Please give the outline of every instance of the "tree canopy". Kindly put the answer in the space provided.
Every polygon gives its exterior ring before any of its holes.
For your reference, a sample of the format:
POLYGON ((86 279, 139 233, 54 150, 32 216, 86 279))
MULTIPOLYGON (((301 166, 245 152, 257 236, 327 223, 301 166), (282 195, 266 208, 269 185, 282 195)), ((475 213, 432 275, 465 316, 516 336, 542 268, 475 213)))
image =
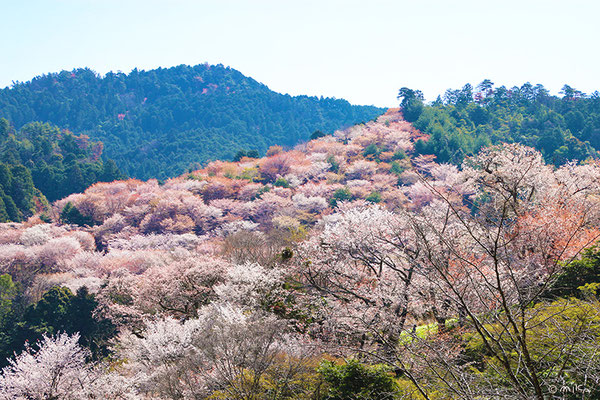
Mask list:
POLYGON ((0 222, 19 221, 47 208, 48 203, 77 192, 82 192, 93 183, 100 181, 112 181, 123 177, 113 160, 103 161, 101 157, 103 146, 102 142, 92 141, 87 135, 77 135, 47 123, 34 122, 26 124, 18 131, 14 130, 6 119, 0 117, 0 222))
POLYGON ((228 67, 203 64, 145 71, 135 69, 128 74, 108 72, 103 78, 88 68, 39 76, 29 82, 16 84, 0 91, 0 116, 9 119, 18 128, 32 121, 50 122, 64 128, 86 135, 105 144, 107 156, 115 160, 120 169, 130 176, 141 178, 162 178, 175 176, 210 160, 221 159, 232 159, 238 150, 255 150, 262 154, 272 145, 292 146, 308 138, 316 130, 328 132, 372 119, 382 113, 383 109, 370 106, 355 106, 342 99, 284 95, 272 91, 266 86, 228 67))
POLYGON ((582 161, 589 157, 597 157, 600 149, 600 95, 597 91, 589 96, 565 84, 561 92, 562 97, 550 95, 543 85, 526 83, 519 87, 508 88, 504 86, 495 87, 490 80, 486 79, 474 88, 469 83, 457 90, 447 90, 443 97, 430 104, 424 104, 417 91, 406 88, 400 89, 401 106, 405 119, 412 122, 417 129, 429 135, 429 139, 418 142, 415 147, 419 154, 434 154, 440 162, 460 163, 465 156, 473 155, 484 146, 500 143, 520 143, 539 149, 547 162, 560 165, 570 160, 582 161))

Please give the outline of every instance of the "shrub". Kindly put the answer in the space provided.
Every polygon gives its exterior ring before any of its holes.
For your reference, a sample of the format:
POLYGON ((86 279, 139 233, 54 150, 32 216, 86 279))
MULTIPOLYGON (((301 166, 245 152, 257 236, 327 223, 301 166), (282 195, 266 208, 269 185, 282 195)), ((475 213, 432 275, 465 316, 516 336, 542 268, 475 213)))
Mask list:
POLYGON ((578 288, 586 285, 600 282, 600 248, 594 246, 585 250, 581 258, 570 263, 563 268, 547 291, 547 295, 551 297, 581 297, 582 293, 578 288))
POLYGON ((334 156, 329 156, 326 160, 330 165, 330 171, 336 173, 340 172, 339 171, 339 164, 336 160, 334 156))
POLYGON ((63 208, 60 214, 60 218, 63 223, 69 224, 73 224, 81 226, 87 225, 91 226, 94 222, 92 218, 88 216, 84 216, 71 202, 68 202, 63 208))
POLYGON ((394 152, 392 159, 393 160, 402 160, 406 158, 407 157, 405 151, 401 149, 394 152))
POLYGON ((377 192, 373 192, 364 200, 374 203, 380 203, 382 200, 381 194, 377 192))
POLYGON ((275 186, 280 187, 289 188, 290 186, 287 180, 281 177, 280 177, 272 184, 275 186))
POLYGON ((348 400, 352 399, 379 400, 389 400, 399 398, 398 388, 388 370, 382 366, 373 366, 361 364, 356 360, 349 360, 345 364, 337 365, 332 362, 325 362, 321 364, 318 370, 325 383, 326 389, 323 400, 348 400))
POLYGON ((332 198, 329 201, 329 205, 330 203, 331 207, 336 207, 338 202, 341 201, 348 201, 353 199, 353 195, 352 194, 348 188, 342 188, 344 189, 339 189, 334 193, 332 198))
POLYGON ((368 145, 363 152, 363 156, 365 157, 374 156, 372 157, 377 157, 381 151, 376 145, 372 143, 373 144, 368 145))
POLYGON ((314 140, 323 137, 328 135, 319 130, 315 130, 310 136, 310 140, 314 140))
POLYGON ((402 174, 406 169, 397 162, 395 161, 391 163, 390 173, 391 172, 398 176, 402 174))

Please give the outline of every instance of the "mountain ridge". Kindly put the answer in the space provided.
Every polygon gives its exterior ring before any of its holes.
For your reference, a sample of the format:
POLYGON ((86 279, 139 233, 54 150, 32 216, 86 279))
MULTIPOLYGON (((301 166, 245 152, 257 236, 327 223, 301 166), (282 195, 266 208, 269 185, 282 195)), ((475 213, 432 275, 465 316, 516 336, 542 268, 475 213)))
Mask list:
POLYGON ((146 71, 135 69, 128 74, 110 72, 102 76, 89 69, 78 69, 43 75, 24 83, 18 82, 11 87, 0 90, 0 116, 7 118, 17 129, 28 122, 37 121, 48 122, 103 142, 106 156, 114 159, 119 167, 130 176, 144 179, 176 176, 188 169, 215 159, 230 159, 238 150, 256 150, 262 154, 272 145, 281 145, 290 147, 303 140, 316 130, 330 132, 372 119, 385 110, 374 106, 354 106, 342 99, 295 96, 273 92, 266 86, 232 68, 219 65, 200 64, 195 66, 183 65, 146 71))

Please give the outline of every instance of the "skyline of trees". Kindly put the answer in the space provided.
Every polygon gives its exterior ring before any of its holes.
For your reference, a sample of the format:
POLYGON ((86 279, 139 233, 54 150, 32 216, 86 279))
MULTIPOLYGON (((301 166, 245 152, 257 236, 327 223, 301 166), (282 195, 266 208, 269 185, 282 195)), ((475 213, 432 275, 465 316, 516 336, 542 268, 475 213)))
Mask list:
POLYGON ((439 161, 460 164, 465 157, 474 155, 483 147, 503 142, 510 143, 520 143, 540 150, 546 161, 559 166, 571 160, 582 161, 588 158, 598 158, 600 147, 600 95, 597 90, 589 96, 565 84, 561 92, 562 97, 550 95, 543 85, 527 83, 509 88, 503 86, 495 87, 493 82, 487 79, 475 87, 468 83, 460 89, 450 89, 430 104, 425 104, 418 91, 407 88, 400 89, 398 98, 402 100, 400 106, 407 120, 413 122, 416 128, 429 136, 428 140, 424 140, 416 144, 418 154, 434 154, 439 161))

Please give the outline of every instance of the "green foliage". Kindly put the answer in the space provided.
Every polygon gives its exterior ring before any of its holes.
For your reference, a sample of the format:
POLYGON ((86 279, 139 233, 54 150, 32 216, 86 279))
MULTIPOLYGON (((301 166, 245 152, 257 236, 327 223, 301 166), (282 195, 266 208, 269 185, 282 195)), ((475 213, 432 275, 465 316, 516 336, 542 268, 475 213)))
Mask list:
MULTIPOLYGON (((527 310, 527 346, 529 355, 535 364, 538 376, 543 377, 545 384, 559 387, 573 387, 578 386, 586 390, 586 398, 600 398, 600 388, 588 381, 586 368, 580 368, 597 362, 596 358, 598 342, 600 338, 600 304, 597 299, 580 300, 572 299, 559 299, 551 303, 541 302, 527 310)), ((511 378, 502 372, 502 361, 495 357, 490 356, 482 337, 473 333, 468 333, 462 336, 466 344, 464 353, 474 368, 470 371, 474 379, 481 379, 482 383, 493 381, 498 388, 509 383, 511 378)), ((492 341, 486 336, 489 344, 511 350, 503 352, 513 371, 517 371, 522 362, 522 353, 516 349, 509 334, 500 334, 506 331, 506 321, 500 323, 486 326, 486 335, 491 334, 499 338, 498 342, 492 341)), ((581 399, 581 395, 572 397, 567 394, 564 399, 581 399)))
POLYGON ((91 217, 85 216, 69 201, 63 208, 60 214, 60 218, 63 223, 68 224, 73 224, 81 226, 91 226, 95 223, 91 217))
POLYGON ((380 203, 382 200, 381 194, 377 192, 372 192, 364 199, 372 203, 380 203))
POLYGON ((329 199, 329 203, 332 207, 336 207, 338 202, 343 201, 348 201, 353 199, 354 198, 352 194, 348 188, 343 188, 335 191, 332 197, 332 198, 329 199))
POLYGON ((48 201, 54 201, 75 192, 81 192, 94 183, 100 181, 111 181, 123 177, 112 160, 104 162, 100 158, 102 150, 102 143, 89 141, 87 136, 77 136, 67 131, 61 131, 54 126, 37 122, 27 124, 15 133, 5 119, 0 119, 0 125, 5 134, 0 135, 0 204, 0 222, 13 221, 20 221, 47 207, 48 201))
POLYGON ((322 400, 351 400, 356 399, 379 400, 394 399, 399 398, 398 388, 387 368, 383 366, 373 366, 361 364, 356 360, 352 359, 341 365, 337 365, 332 362, 323 362, 318 369, 325 383, 325 389, 322 400))
POLYGON ((0 275, 0 366, 3 366, 5 358, 13 354, 9 351, 12 350, 14 326, 15 315, 18 303, 16 300, 20 293, 19 286, 12 281, 12 277, 8 274, 0 275))
POLYGON ((257 167, 254 167, 250 168, 246 168, 235 178, 239 179, 243 179, 251 181, 260 181, 261 179, 259 171, 257 167))
POLYGON ((376 158, 381 152, 381 150, 374 144, 372 143, 366 147, 363 152, 363 156, 366 158, 371 156, 374 158, 376 158))
POLYGON ((561 271, 554 280, 546 292, 549 297, 581 297, 583 294, 580 288, 586 285, 600 283, 600 249, 597 245, 585 250, 580 258, 564 266, 561 271))
POLYGON ((393 160, 402 160, 406 158, 407 157, 405 152, 402 150, 400 149, 393 153, 392 161, 393 160))
MULTIPOLYGON (((400 344, 406 344, 412 342, 415 337, 421 339, 425 339, 439 332, 439 326, 438 322, 432 322, 432 323, 420 325, 418 326, 414 325, 412 331, 406 331, 401 332, 399 340, 400 344)), ((453 320, 444 322, 445 328, 451 328, 454 321, 453 320)))
MULTIPOLYGON (((124 177, 111 159, 105 162, 101 159, 103 143, 92 141, 85 135, 76 135, 68 131, 61 131, 58 127, 45 123, 34 122, 25 125, 14 137, 14 144, 18 150, 20 163, 27 166, 31 171, 33 182, 51 202, 76 192, 81 192, 94 183, 100 181, 112 181, 124 177)), ((4 145, 5 152, 8 146, 4 145)))
POLYGON ((6 276, 0 276, 0 309, 5 306, 10 307, 9 317, 4 319, 0 337, 0 365, 6 365, 5 359, 21 351, 25 343, 35 343, 45 335, 54 335, 60 332, 71 334, 80 332, 80 344, 90 349, 93 358, 100 359, 109 355, 108 340, 116 335, 116 329, 110 320, 95 316, 94 312, 98 305, 93 295, 88 293, 85 287, 80 288, 75 295, 68 288, 60 287, 55 287, 51 289, 36 303, 29 306, 22 313, 12 302, 16 296, 16 288, 6 276))
POLYGON ((600 282, 594 282, 592 283, 587 283, 582 286, 578 288, 582 294, 583 298, 587 298, 600 295, 600 282))
POLYGON ((20 221, 24 218, 32 215, 35 210, 37 203, 42 204, 47 204, 47 202, 35 187, 32 180, 30 170, 22 165, 8 165, 0 162, 0 222, 15 221, 20 221))
MULTIPOLYGON (((0 90, 0 117, 8 118, 19 128, 32 121, 49 122, 104 142, 106 155, 115 160, 120 169, 133 177, 162 179, 184 173, 190 166, 216 159, 233 159, 236 149, 255 149, 262 155, 271 145, 293 146, 299 142, 307 140, 314 131, 330 132, 380 115, 384 110, 373 106, 354 106, 344 100, 279 94, 235 70, 221 65, 181 66, 144 71, 135 69, 128 74, 108 72, 103 78, 89 69, 79 69, 40 76, 27 83, 15 83, 11 87, 0 90)), ((0 123, 0 138, 5 130, 0 123)), ((38 150, 47 151, 47 146, 38 150)))
POLYGON ((25 329, 30 336, 41 336, 44 332, 53 335, 59 332, 66 331, 70 322, 70 318, 69 311, 71 299, 73 296, 71 292, 68 288, 55 287, 49 291, 35 304, 29 307, 25 313, 23 320, 25 329))
POLYGON ((4 138, 8 136, 10 132, 10 127, 11 129, 9 122, 4 118, 0 118, 0 138, 4 138))
POLYGON ((287 180, 281 177, 280 177, 272 184, 275 186, 280 187, 289 188, 290 186, 287 180))
POLYGON ((330 165, 330 171, 335 173, 339 172, 339 164, 336 160, 334 156, 328 156, 326 160, 330 165))
POLYGON ((418 90, 414 90, 404 87, 399 90, 398 99, 402 99, 400 106, 404 117, 407 121, 412 122, 416 121, 420 116, 423 111, 424 107, 424 102, 423 104, 424 97, 421 91, 418 90))
MULTIPOLYGON (((8 274, 0 275, 0 323, 3 327, 4 322, 9 318, 12 311, 13 301, 19 293, 17 285, 12 280, 12 276, 8 274)), ((0 336, 2 333, 0 331, 0 336)))
MULTIPOLYGON (((13 221, 21 221, 23 213, 16 207, 16 205, 10 196, 7 196, 4 192, 0 193, 2 200, 2 204, 4 207, 0 209, 0 213, 3 219, 2 222, 13 221)), ((27 212, 31 210, 23 210, 27 212)))
POLYGON ((11 220, 6 209, 6 205, 5 204, 2 196, 0 196, 0 223, 7 222, 11 220))
POLYGON ((243 158, 259 158, 259 152, 256 150, 239 150, 233 158, 232 161, 237 162, 241 160, 243 158))
POLYGON ((18 209, 24 212, 34 210, 34 205, 35 187, 30 173, 28 169, 22 165, 17 165, 10 168, 11 176, 11 186, 8 194, 10 195, 18 209))
POLYGON ((319 138, 327 136, 328 135, 319 130, 315 130, 310 136, 309 138, 310 140, 314 140, 319 138))
POLYGON ((270 191, 272 187, 265 185, 263 186, 257 190, 257 193, 255 198, 260 198, 262 195, 263 194, 270 191))
POLYGON ((407 169, 398 163, 399 162, 394 161, 391 164, 390 172, 398 176, 402 174, 402 173, 407 169))
POLYGON ((549 95, 547 90, 541 85, 534 86, 529 83, 509 89, 503 86, 494 89, 492 81, 486 80, 479 85, 476 92, 469 83, 459 90, 448 90, 442 99, 423 107, 419 114, 410 103, 419 97, 409 90, 404 93, 402 109, 406 120, 414 122, 414 127, 429 135, 428 141, 417 141, 415 148, 418 154, 434 154, 439 162, 461 163, 464 157, 475 154, 482 147, 501 142, 518 142, 539 149, 547 162, 559 165, 571 160, 584 160, 589 157, 598 157, 600 148, 600 102, 597 93, 587 97, 574 89, 566 90, 563 98, 549 95))

